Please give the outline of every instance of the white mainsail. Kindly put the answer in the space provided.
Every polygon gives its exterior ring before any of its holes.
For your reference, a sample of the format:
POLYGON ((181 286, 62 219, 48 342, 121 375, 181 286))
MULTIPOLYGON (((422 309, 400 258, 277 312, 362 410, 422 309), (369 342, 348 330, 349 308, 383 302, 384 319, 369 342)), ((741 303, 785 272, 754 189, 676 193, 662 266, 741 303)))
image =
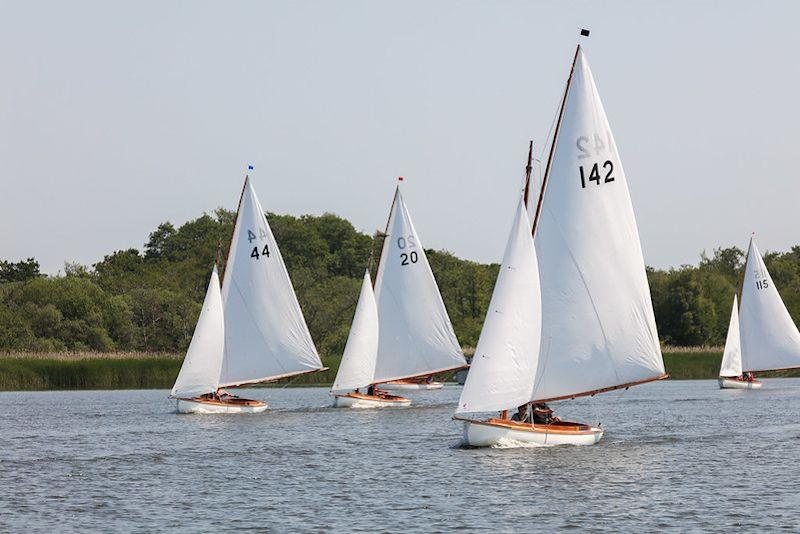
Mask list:
POLYGON ((524 202, 520 200, 508 240, 497 280, 480 337, 456 412, 475 412, 498 411, 521 405, 530 400, 538 360, 540 344, 541 312, 540 289, 536 254, 531 233, 531 226, 524 202))
POLYGON ((180 371, 171 392, 172 397, 190 398, 216 391, 218 387, 224 348, 224 324, 222 299, 216 265, 213 270, 199 317, 188 349, 180 371))
POLYGON ((751 239, 746 263, 739 318, 740 324, 742 368, 746 371, 759 371, 785 369, 800 367, 800 333, 789 314, 765 265, 754 240, 751 239))
POLYGON ((248 177, 244 186, 236 221, 222 287, 225 321, 225 351, 220 382, 221 387, 266 381, 321 369, 322 365, 302 313, 281 255, 262 208, 248 177))
POLYGON ((392 207, 375 283, 375 294, 380 325, 378 356, 374 379, 376 383, 418 376, 463 367, 466 363, 421 243, 414 227, 398 185, 392 207))
POLYGON ((743 371, 742 366, 738 304, 736 295, 734 295, 734 299, 726 341, 719 376, 722 377, 736 377, 741 376, 743 371))
POLYGON ((587 60, 579 46, 564 102, 560 124, 548 164, 535 239, 542 290, 542 344, 532 400, 564 398, 646 382, 664 377, 665 373, 637 227, 625 175, 614 139, 587 60))
POLYGON ((379 328, 377 307, 370 277, 369 270, 366 270, 364 277, 360 294, 348 338, 338 371, 331 392, 337 392, 350 391, 370 385, 373 381, 378 348, 378 338, 379 328))

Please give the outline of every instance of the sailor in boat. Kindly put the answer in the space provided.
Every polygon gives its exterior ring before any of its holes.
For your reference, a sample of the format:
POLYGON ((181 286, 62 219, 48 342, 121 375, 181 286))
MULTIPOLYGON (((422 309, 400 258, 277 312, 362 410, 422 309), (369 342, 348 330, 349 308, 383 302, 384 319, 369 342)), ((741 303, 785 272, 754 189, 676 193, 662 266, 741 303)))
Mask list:
POLYGON ((561 420, 555 416, 553 410, 545 403, 539 403, 533 405, 531 413, 534 424, 552 424, 561 420))
POLYGON ((512 416, 512 421, 525 422, 529 422, 528 403, 519 406, 516 413, 512 416))

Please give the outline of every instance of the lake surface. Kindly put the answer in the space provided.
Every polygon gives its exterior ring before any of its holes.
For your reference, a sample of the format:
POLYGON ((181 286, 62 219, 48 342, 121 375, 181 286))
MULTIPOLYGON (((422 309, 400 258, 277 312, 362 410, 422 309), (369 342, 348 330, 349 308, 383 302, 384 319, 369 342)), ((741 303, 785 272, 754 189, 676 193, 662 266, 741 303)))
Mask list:
POLYGON ((800 379, 771 379, 758 391, 719 390, 712 381, 664 381, 604 395, 554 404, 560 416, 589 423, 602 423, 607 435, 596 446, 469 449, 461 445, 461 427, 450 420, 460 387, 413 394, 413 408, 367 411, 332 409, 326 388, 247 389, 248 396, 268 401, 274 409, 262 415, 176 415, 165 391, 115 391, 0 393, 0 484, 0 531, 286 531, 409 532, 550 530, 560 528, 588 531, 649 530, 798 530, 800 521, 800 379))

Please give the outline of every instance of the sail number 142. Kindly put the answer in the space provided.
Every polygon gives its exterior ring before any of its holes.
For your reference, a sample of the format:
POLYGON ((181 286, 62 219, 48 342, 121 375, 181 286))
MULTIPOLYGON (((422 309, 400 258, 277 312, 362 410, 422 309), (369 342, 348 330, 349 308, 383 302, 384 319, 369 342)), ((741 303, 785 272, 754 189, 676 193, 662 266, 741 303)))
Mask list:
POLYGON ((582 189, 587 187, 587 182, 594 182, 599 186, 602 179, 604 183, 609 183, 614 181, 615 179, 613 175, 614 166, 612 161, 606 160, 602 165, 603 172, 604 176, 601 176, 600 167, 599 163, 594 163, 590 170, 587 172, 584 168, 584 166, 580 166, 579 169, 582 189))

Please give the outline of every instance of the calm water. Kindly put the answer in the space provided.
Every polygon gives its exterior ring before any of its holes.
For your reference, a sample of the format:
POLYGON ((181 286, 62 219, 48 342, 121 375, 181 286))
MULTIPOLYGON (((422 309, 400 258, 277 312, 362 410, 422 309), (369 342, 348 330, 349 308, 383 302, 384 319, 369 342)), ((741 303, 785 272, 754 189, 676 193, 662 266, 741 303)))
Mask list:
POLYGON ((333 410, 325 389, 251 389, 248 396, 268 400, 275 409, 263 415, 203 416, 174 414, 164 391, 1 393, 0 531, 203 531, 216 530, 377 531, 522 530, 565 528, 593 531, 626 530, 800 529, 800 379, 773 379, 760 391, 722 391, 711 381, 670 381, 558 405, 560 415, 602 425, 608 430, 600 445, 585 447, 467 449, 460 446, 460 428, 449 419, 460 388, 414 394, 414 408, 379 411, 333 410))

